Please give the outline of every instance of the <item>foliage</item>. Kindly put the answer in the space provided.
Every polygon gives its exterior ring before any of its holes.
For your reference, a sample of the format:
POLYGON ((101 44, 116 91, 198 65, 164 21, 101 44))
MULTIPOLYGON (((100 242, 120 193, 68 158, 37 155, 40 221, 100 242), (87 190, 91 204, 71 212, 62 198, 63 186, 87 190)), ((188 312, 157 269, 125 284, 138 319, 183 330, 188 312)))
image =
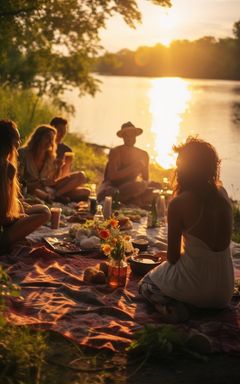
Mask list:
POLYGON ((167 177, 171 182, 171 180, 173 176, 173 169, 165 169, 161 167, 158 163, 154 162, 151 162, 149 166, 149 177, 151 181, 161 182, 164 177, 167 177))
POLYGON ((168 48, 162 44, 157 44, 152 47, 140 47, 134 51, 127 49, 123 49, 114 54, 108 52, 99 59, 96 65, 96 71, 102 74, 106 74, 126 76, 176 76, 190 78, 221 79, 240 79, 240 52, 239 48, 240 36, 240 20, 234 24, 233 31, 235 38, 226 38, 216 39, 211 36, 206 36, 193 41, 185 40, 179 40, 173 41, 168 48))
POLYGON ((39 332, 32 333, 29 328, 9 325, 6 325, 0 329, 0 336, 1 340, 0 349, 0 362, 1 372, 0 376, 1 382, 10 383, 21 383, 30 384, 39 382, 39 377, 41 374, 42 367, 47 349, 46 338, 44 334, 39 332))
POLYGON ((186 333, 178 330, 175 326, 171 325, 163 325, 159 327, 155 327, 150 325, 146 325, 143 330, 137 331, 134 336, 135 339, 128 348, 127 351, 139 350, 146 351, 150 348, 151 353, 155 353, 161 356, 165 356, 172 353, 174 349, 178 349, 183 347, 185 343, 186 339, 186 333))
POLYGON ((6 300, 12 297, 19 297, 20 293, 20 288, 15 284, 11 282, 6 272, 5 272, 0 265, 0 337, 1 341, 0 346, 0 381, 8 383, 15 382, 16 376, 18 381, 31 384, 39 374, 43 360, 43 356, 46 349, 47 348, 42 334, 38 333, 32 336, 29 330, 25 327, 18 327, 7 324, 4 319, 4 314, 7 304, 6 300), (14 381, 10 381, 9 376, 11 376, 14 381))
POLYGON ((182 330, 173 325, 168 324, 164 324, 160 326, 145 325, 142 330, 135 332, 134 339, 126 351, 135 354, 140 354, 144 353, 145 357, 137 371, 146 363, 149 358, 157 359, 161 361, 169 359, 169 360, 180 357, 190 356, 206 362, 206 355, 212 352, 210 341, 207 336, 196 331, 190 335, 184 330, 182 330))
MULTIPOLYGON (((8 1, 0 0, 0 82, 3 86, 8 85, 24 88, 35 88, 40 96, 46 94, 51 95, 61 107, 67 107, 60 97, 64 90, 76 85, 79 89, 80 94, 89 93, 93 95, 98 87, 98 82, 89 75, 96 57, 100 51, 99 38, 99 31, 104 28, 108 18, 115 14, 119 14, 130 27, 135 27, 136 23, 141 21, 141 16, 136 0, 127 0, 123 1, 115 0, 63 0, 12 0, 8 1)), ((170 0, 152 0, 155 5, 170 6, 170 0)))
POLYGON ((233 231, 232 240, 238 243, 240 243, 240 209, 239 202, 233 202, 233 231))
POLYGON ((19 296, 20 292, 20 288, 15 284, 11 282, 7 274, 3 269, 1 265, 0 266, 0 330, 5 323, 4 317, 4 313, 6 306, 6 300, 10 297, 15 297, 19 296))
POLYGON ((40 124, 46 123, 48 124, 55 115, 59 114, 59 110, 51 104, 49 100, 40 99, 33 90, 24 90, 12 89, 8 87, 0 87, 0 114, 1 118, 5 118, 14 120, 17 124, 22 138, 23 139, 31 132, 33 128, 40 124))
POLYGON ((97 146, 93 144, 89 144, 84 142, 80 135, 72 134, 68 134, 64 142, 70 146, 73 150, 75 154, 73 166, 73 170, 84 170, 89 181, 99 184, 102 181, 104 172, 105 166, 107 162, 107 156, 104 149, 100 146, 97 146))
POLYGON ((238 39, 240 42, 240 20, 236 22, 235 21, 233 28, 233 33, 236 39, 238 39))

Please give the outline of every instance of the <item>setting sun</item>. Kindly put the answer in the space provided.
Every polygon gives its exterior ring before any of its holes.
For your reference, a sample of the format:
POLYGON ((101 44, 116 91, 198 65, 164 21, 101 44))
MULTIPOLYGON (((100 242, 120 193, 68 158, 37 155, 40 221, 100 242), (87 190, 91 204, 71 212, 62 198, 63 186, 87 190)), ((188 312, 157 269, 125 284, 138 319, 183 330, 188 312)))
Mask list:
POLYGON ((177 14, 173 8, 165 10, 161 9, 159 11, 159 39, 165 46, 169 46, 171 42, 174 38, 174 31, 178 24, 179 20, 179 14, 177 14))
POLYGON ((177 141, 183 114, 186 112, 191 98, 191 93, 188 87, 188 83, 186 80, 178 78, 158 78, 151 81, 152 84, 149 93, 149 99, 150 103, 149 107, 152 117, 151 133, 152 131, 155 136, 155 150, 156 154, 155 159, 159 164, 165 168, 168 168, 174 165, 175 157, 172 151, 172 147, 177 141))

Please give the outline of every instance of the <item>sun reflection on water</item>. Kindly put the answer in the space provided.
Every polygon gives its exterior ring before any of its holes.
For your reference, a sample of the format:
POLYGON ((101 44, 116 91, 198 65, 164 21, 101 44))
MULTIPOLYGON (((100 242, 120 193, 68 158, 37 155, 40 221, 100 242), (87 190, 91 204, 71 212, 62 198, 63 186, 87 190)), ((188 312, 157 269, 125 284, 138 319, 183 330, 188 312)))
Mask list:
POLYGON ((172 146, 177 143, 183 114, 187 111, 189 103, 191 99, 191 91, 189 90, 188 81, 180 78, 160 78, 151 80, 151 87, 149 93, 149 98, 150 102, 149 109, 152 116, 151 132, 155 135, 155 152, 156 154, 155 159, 159 164, 165 168, 169 168, 175 164, 175 155, 172 150, 172 146))

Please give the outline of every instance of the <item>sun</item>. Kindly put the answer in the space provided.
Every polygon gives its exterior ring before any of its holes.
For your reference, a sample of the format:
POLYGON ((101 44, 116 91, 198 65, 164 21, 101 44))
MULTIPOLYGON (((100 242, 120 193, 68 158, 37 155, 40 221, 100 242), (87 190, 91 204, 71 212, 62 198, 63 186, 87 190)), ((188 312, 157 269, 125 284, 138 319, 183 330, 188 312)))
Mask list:
POLYGON ((163 168, 171 168, 175 163, 175 156, 172 151, 173 145, 177 143, 179 138, 181 124, 183 116, 187 111, 192 97, 188 82, 187 80, 179 78, 157 78, 151 80, 151 87, 149 91, 149 108, 152 118, 151 131, 154 135, 155 139, 155 159, 163 168))
POLYGON ((172 8, 168 10, 161 10, 161 12, 159 15, 159 21, 158 19, 159 27, 159 38, 162 43, 166 46, 170 45, 174 37, 174 33, 179 21, 179 15, 175 12, 173 8, 172 8))

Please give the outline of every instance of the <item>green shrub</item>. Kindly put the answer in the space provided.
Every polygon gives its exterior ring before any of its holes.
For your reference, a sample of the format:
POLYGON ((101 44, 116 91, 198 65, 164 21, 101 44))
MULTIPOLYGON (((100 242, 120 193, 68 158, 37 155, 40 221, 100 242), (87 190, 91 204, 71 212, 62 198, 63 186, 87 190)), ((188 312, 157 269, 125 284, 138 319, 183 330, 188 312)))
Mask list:
POLYGON ((238 243, 240 243, 240 209, 239 202, 235 202, 237 201, 233 202, 233 231, 232 240, 238 243))
POLYGON ((59 110, 54 106, 47 99, 39 98, 37 96, 33 91, 29 90, 18 90, 7 88, 0 88, 0 119, 11 119, 17 123, 20 132, 23 139, 33 130, 37 125, 50 122, 54 115, 59 114, 59 110))
POLYGON ((107 156, 103 148, 99 146, 93 144, 89 144, 85 143, 80 135, 73 134, 69 133, 64 141, 67 144, 71 147, 75 154, 73 166, 73 171, 80 170, 84 170, 90 182, 99 184, 103 179, 104 170, 107 162, 107 156))

